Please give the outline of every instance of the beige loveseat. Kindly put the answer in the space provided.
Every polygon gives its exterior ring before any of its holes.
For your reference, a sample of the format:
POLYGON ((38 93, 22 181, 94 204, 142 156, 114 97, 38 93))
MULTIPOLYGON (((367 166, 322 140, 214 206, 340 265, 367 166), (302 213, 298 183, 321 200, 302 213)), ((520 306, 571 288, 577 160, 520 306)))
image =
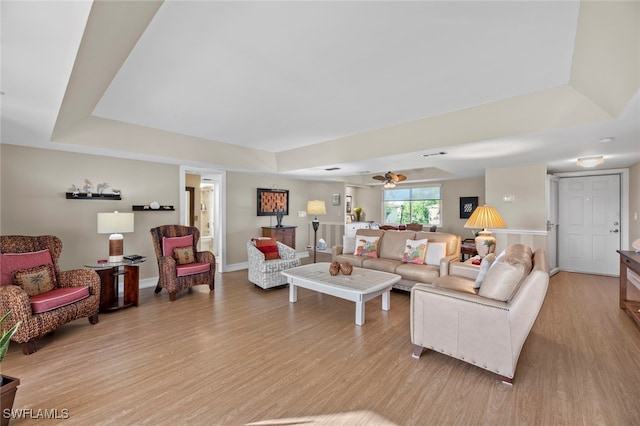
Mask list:
POLYGON ((450 262, 460 260, 461 237, 453 234, 434 232, 429 232, 359 229, 356 233, 356 241, 360 237, 380 237, 376 258, 357 255, 350 249, 347 253, 343 253, 344 244, 332 247, 332 259, 341 262, 348 261, 354 266, 394 273, 402 276, 402 279, 393 287, 408 291, 417 283, 431 283, 440 276, 448 274, 450 262), (439 257, 431 264, 417 264, 403 262, 403 255, 406 245, 406 240, 420 240, 427 239, 428 243, 445 243, 446 252, 443 257, 439 257))
POLYGON ((521 349, 536 319, 545 298, 549 280, 548 267, 544 250, 540 249, 532 253, 530 248, 521 244, 508 246, 491 264, 488 255, 479 268, 460 262, 452 263, 449 275, 439 278, 431 284, 419 284, 413 287, 411 296, 410 323, 411 340, 414 345, 413 357, 419 358, 425 348, 442 353, 498 374, 504 382, 512 383, 521 349))

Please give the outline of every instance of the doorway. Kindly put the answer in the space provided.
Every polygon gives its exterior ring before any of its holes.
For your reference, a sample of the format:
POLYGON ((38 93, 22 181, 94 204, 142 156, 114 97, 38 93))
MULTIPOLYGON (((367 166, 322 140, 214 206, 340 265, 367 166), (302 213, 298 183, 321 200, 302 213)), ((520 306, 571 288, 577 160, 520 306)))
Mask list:
POLYGON ((186 200, 185 204, 186 206, 185 213, 184 224, 188 226, 194 226, 195 222, 195 188, 188 185, 185 189, 185 194, 186 200))
POLYGON ((200 187, 200 221, 199 225, 200 233, 200 246, 202 250, 214 251, 214 239, 217 237, 214 233, 214 226, 216 219, 214 212, 216 211, 216 203, 215 186, 211 183, 209 178, 203 178, 200 187))
POLYGON ((623 224, 621 196, 621 174, 601 174, 600 175, 565 177, 559 179, 558 230, 558 254, 559 268, 566 271, 615 276, 619 274, 619 257, 615 251, 621 249, 623 230, 623 224))
POLYGON ((225 208, 226 175, 224 171, 209 169, 180 166, 180 187, 193 186, 194 192, 183 190, 180 202, 180 216, 185 225, 188 221, 187 211, 193 212, 193 223, 200 231, 199 249, 212 251, 216 258, 216 271, 226 272, 226 265, 224 249, 226 245, 226 221, 225 208), (189 200, 194 201, 191 207, 189 200), (189 184, 186 183, 189 175, 189 184))

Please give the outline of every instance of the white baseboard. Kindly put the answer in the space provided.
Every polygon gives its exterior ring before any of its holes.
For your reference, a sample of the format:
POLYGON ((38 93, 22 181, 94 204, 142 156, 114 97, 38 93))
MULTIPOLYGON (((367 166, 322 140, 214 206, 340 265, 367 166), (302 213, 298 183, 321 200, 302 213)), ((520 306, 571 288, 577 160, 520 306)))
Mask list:
POLYGON ((248 262, 240 262, 242 263, 230 264, 226 265, 226 272, 232 272, 241 270, 246 269, 248 269, 248 262))
POLYGON ((149 288, 153 287, 155 288, 158 282, 158 277, 151 277, 153 278, 148 278, 140 280, 139 283, 139 288, 149 288))
MULTIPOLYGON (((226 272, 231 272, 248 269, 248 262, 241 262, 239 263, 226 265, 226 272)), ((148 278, 140 280, 139 288, 146 288, 155 287, 158 281, 158 277, 151 277, 153 278, 148 278)), ((302 252, 296 252, 296 258, 304 258, 309 257, 309 253, 306 251, 302 252)))

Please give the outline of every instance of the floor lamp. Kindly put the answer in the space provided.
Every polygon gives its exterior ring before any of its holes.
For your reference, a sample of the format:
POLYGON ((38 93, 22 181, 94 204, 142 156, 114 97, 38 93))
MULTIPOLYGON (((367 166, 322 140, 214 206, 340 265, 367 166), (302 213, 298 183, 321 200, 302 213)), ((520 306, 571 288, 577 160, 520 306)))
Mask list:
POLYGON ((314 257, 313 262, 316 263, 317 237, 317 231, 319 227, 319 221, 317 217, 319 215, 325 215, 326 211, 325 202, 320 200, 313 200, 307 202, 307 214, 314 215, 314 220, 313 218, 312 224, 314 232, 314 257))
POLYGON ((464 226, 466 228, 480 228, 482 229, 476 237, 475 240, 476 248, 478 255, 482 258, 488 254, 494 252, 495 248, 496 240, 486 228, 491 228, 496 229, 507 228, 506 224, 498 212, 491 206, 484 205, 476 207, 476 208, 464 226))

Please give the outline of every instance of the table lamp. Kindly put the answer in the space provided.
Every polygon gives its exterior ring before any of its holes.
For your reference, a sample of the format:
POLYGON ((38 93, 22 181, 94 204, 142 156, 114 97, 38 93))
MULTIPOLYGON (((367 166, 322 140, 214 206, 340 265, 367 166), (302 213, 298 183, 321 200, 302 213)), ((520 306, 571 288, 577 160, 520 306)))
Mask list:
POLYGON ((123 261, 123 237, 122 233, 134 232, 134 213, 120 213, 116 211, 112 213, 98 213, 97 226, 97 232, 100 234, 111 234, 109 237, 109 262, 114 263, 123 261))
POLYGON ((317 231, 319 227, 319 223, 317 215, 326 215, 326 209, 325 202, 321 200, 313 200, 307 202, 307 214, 314 215, 314 219, 312 220, 312 224, 314 232, 314 263, 316 263, 317 237, 317 231))
POLYGON ((500 229, 508 227, 498 212, 491 206, 484 205, 482 206, 478 206, 473 212, 464 226, 466 228, 480 228, 482 229, 476 237, 475 239, 476 249, 481 259, 490 253, 494 252, 495 248, 496 240, 486 228, 500 229))

